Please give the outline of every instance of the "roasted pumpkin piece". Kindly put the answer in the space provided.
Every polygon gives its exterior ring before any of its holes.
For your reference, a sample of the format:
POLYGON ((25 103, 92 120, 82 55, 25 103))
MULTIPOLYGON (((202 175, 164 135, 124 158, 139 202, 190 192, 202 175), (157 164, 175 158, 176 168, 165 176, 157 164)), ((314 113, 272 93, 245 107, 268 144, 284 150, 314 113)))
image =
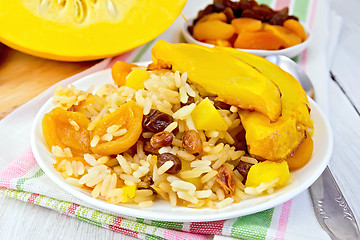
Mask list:
POLYGON ((131 71, 126 78, 126 82, 125 85, 131 88, 136 90, 144 88, 144 81, 148 79, 149 77, 149 72, 139 69, 134 69, 136 70, 131 71))
POLYGON ((275 187, 279 187, 284 185, 288 182, 290 178, 290 174, 288 166, 286 161, 283 161, 279 163, 278 162, 264 161, 265 162, 260 162, 251 166, 251 167, 248 173, 247 178, 245 185, 247 187, 257 187, 262 183, 268 183, 272 181, 276 181, 275 186, 275 187), (277 181, 275 180, 278 179, 277 181))
POLYGON ((281 49, 284 44, 283 40, 277 36, 271 33, 267 32, 258 31, 258 32, 249 31, 245 31, 241 33, 240 33, 236 39, 234 43, 234 47, 236 48, 247 49, 251 49, 272 50, 277 50, 281 49))
POLYGON ((110 155, 119 154, 127 150, 135 144, 140 136, 142 129, 142 121, 143 117, 142 108, 137 103, 133 101, 129 101, 121 106, 114 112, 107 115, 96 125, 94 129, 91 133, 91 139, 94 139, 94 137, 99 138, 99 141, 90 148, 95 153, 101 155, 110 155), (113 131, 109 131, 109 128, 116 129, 113 131))
POLYGON ((135 64, 128 63, 126 62, 118 61, 112 66, 111 71, 112 77, 114 81, 115 84, 120 87, 121 86, 125 85, 127 76, 131 71, 133 67, 137 67, 137 65, 135 64))
POLYGON ((297 117, 294 111, 283 111, 282 115, 275 123, 271 123, 262 115, 255 112, 241 111, 239 112, 243 126, 246 132, 246 138, 247 148, 250 154, 254 156, 269 160, 277 161, 289 157, 302 141, 305 136, 305 129, 301 128, 297 129, 297 117))
POLYGON ((305 41, 306 39, 306 34, 304 29, 300 22, 297 21, 293 19, 289 19, 285 21, 283 25, 285 28, 293 32, 300 37, 302 41, 305 41))
POLYGON ((135 48, 155 38, 168 28, 179 15, 186 2, 185 0, 143 0, 109 1, 83 0, 71 1, 39 1, 5 0, 0 2, 0 9, 8 9, 0 14, 0 22, 3 23, 0 28, 0 41, 13 48, 27 53, 46 58, 65 61, 78 61, 100 59, 111 56, 115 56, 135 48))
POLYGON ((234 35, 235 31, 234 27, 230 24, 223 22, 219 20, 210 20, 208 21, 207 21, 196 23, 193 29, 193 33, 194 37, 198 40, 224 40, 229 39, 234 35))
POLYGON ((190 44, 171 44, 161 40, 154 45, 152 51, 153 61, 155 65, 159 60, 171 64, 173 69, 182 73, 187 72, 189 80, 201 86, 207 91, 217 95, 219 100, 231 105, 235 105, 243 109, 254 110, 268 116, 271 122, 277 121, 281 113, 280 93, 278 88, 274 83, 251 66, 237 59, 231 55, 225 52, 202 46, 190 44))
POLYGON ((228 129, 228 125, 227 124, 218 111, 211 102, 208 98, 206 98, 200 102, 194 109, 191 114, 196 129, 201 130, 209 130, 224 131, 228 129))
POLYGON ((264 22, 263 27, 264 31, 267 32, 271 33, 277 36, 281 39, 283 40, 284 46, 285 48, 293 46, 298 44, 302 42, 301 38, 296 34, 292 31, 291 31, 286 28, 282 26, 274 25, 272 25, 265 23, 264 22))
POLYGON ((236 18, 231 21, 231 25, 235 28, 235 33, 239 34, 244 31, 260 31, 262 28, 262 22, 259 20, 252 18, 247 18, 243 17, 245 18, 236 18))
POLYGON ((265 159, 277 161, 287 158, 294 152, 304 138, 307 130, 313 129, 313 123, 310 117, 310 109, 306 94, 297 80, 293 76, 286 72, 276 65, 262 58, 255 55, 229 48, 216 47, 217 49, 231 53, 234 56, 257 69, 262 74, 272 80, 279 88, 281 92, 282 115, 277 122, 272 123, 266 118, 256 112, 242 111, 239 112, 241 120, 246 132, 246 140, 250 154, 265 159))
POLYGON ((312 155, 313 149, 313 141, 312 139, 308 134, 302 141, 301 143, 293 154, 293 155, 284 160, 286 160, 287 161, 290 171, 294 171, 299 169, 306 165, 309 162, 312 155))
POLYGON ((42 123, 42 129, 45 140, 47 144, 50 148, 53 146, 58 146, 62 148, 69 147, 74 156, 81 155, 87 153, 91 153, 90 146, 90 133, 87 129, 90 122, 86 116, 83 113, 67 111, 59 107, 57 107, 48 113, 44 115, 42 123))

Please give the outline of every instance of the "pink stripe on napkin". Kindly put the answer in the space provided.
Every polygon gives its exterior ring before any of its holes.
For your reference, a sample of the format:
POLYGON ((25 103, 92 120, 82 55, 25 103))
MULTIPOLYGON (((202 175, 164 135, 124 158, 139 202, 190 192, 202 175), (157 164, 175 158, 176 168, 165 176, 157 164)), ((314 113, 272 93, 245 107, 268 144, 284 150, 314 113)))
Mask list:
POLYGON ((126 229, 111 225, 109 225, 109 229, 117 232, 125 234, 129 236, 137 238, 138 237, 138 233, 131 230, 126 229))
POLYGON ((28 200, 28 203, 35 203, 35 200, 41 195, 34 193, 33 193, 28 200))
POLYGON ((1 171, 0 172, 0 187, 4 187, 8 188, 10 187, 10 183, 12 179, 21 177, 26 174, 29 170, 37 164, 37 163, 30 148, 26 153, 22 155, 11 164, 9 165, 1 171))
POLYGON ((203 234, 215 234, 220 235, 222 234, 223 226, 225 222, 224 220, 222 221, 204 222, 195 222, 191 223, 190 230, 190 232, 198 233, 203 234))
POLYGON ((282 211, 280 217, 277 231, 276 235, 275 240, 280 240, 284 239, 289 219, 290 212, 291 210, 292 200, 288 200, 290 201, 285 202, 282 207, 282 211))
POLYGON ((76 210, 80 205, 73 203, 72 203, 68 210, 68 214, 72 214, 75 215, 76 211, 76 210))

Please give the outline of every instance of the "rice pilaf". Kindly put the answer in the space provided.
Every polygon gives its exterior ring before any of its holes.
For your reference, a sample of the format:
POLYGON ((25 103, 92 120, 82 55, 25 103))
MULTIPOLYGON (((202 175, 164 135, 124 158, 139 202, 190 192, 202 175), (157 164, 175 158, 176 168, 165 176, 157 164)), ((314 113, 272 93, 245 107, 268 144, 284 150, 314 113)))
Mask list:
MULTIPOLYGON (((216 100, 216 96, 211 95, 199 86, 188 81, 186 72, 182 74, 168 69, 154 70, 149 70, 145 67, 136 67, 131 70, 141 70, 149 72, 149 77, 144 82, 144 88, 136 90, 126 86, 118 87, 112 84, 103 85, 97 91, 93 88, 83 91, 71 86, 65 88, 58 86, 55 91, 54 96, 55 105, 69 111, 82 113, 89 121, 87 131, 93 131, 98 123, 107 115, 116 111, 120 106, 132 100, 143 109, 144 121, 155 114, 164 114, 170 117, 162 131, 156 132, 143 128, 141 135, 134 146, 120 154, 102 156, 94 153, 88 153, 81 156, 75 156, 69 147, 52 146, 51 151, 56 158, 54 165, 55 169, 60 172, 66 182, 77 187, 88 189, 93 197, 103 199, 113 204, 128 203, 135 203, 141 208, 151 207, 158 197, 168 201, 172 206, 222 208, 250 197, 265 193, 273 193, 277 179, 255 188, 244 186, 244 176, 237 167, 241 163, 250 165, 259 162, 246 154, 245 150, 238 146, 239 138, 243 130, 237 107, 227 105, 216 100), (192 114, 195 108, 205 99, 209 100, 212 105, 216 107, 226 125, 226 130, 204 130, 196 129, 192 114), (195 147, 185 141, 186 136, 199 142, 195 147), (162 146, 165 138, 170 142, 162 146), (180 169, 177 173, 174 169, 180 165, 180 169), (155 136, 162 141, 156 142, 155 136), (176 163, 174 157, 178 159, 176 163)), ((92 136, 90 140, 90 146, 95 147, 101 142, 109 142, 127 134, 128 129, 115 124, 108 127, 105 134, 92 136)), ((69 121, 75 130, 80 128, 79 124, 75 121, 69 121)))

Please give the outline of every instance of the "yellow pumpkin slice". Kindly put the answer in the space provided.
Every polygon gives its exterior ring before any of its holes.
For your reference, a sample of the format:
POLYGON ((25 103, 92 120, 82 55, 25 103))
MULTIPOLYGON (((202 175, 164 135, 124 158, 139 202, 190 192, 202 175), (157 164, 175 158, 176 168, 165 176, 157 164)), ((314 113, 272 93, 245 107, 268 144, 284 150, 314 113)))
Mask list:
POLYGON ((261 57, 231 48, 216 47, 217 50, 227 52, 244 62, 255 68, 262 74, 272 80, 279 88, 281 93, 282 115, 276 122, 272 123, 265 117, 257 112, 243 111, 239 112, 242 123, 246 131, 246 140, 250 154, 256 156, 269 160, 277 161, 282 160, 290 156, 296 149, 305 137, 305 132, 313 128, 313 123, 310 117, 310 109, 306 94, 297 80, 293 76, 286 72, 276 65, 261 57))
POLYGON ((274 122, 278 119, 281 114, 281 110, 280 93, 278 88, 274 83, 251 66, 239 60, 228 53, 215 50, 212 48, 191 44, 178 43, 172 44, 161 40, 156 43, 152 49, 153 63, 164 62, 172 66, 172 69, 182 73, 187 72, 189 80, 199 85, 209 92, 217 95, 219 100, 229 104, 237 106, 242 109, 253 110, 260 113, 269 118, 269 121, 274 122))
POLYGON ((8 0, 2 0, 0 4, 0 8, 7 11, 1 11, 0 20, 0 41, 13 48, 33 55, 56 60, 71 61, 78 61, 99 59, 120 54, 139 46, 155 38, 168 28, 180 13, 186 1, 182 0, 129 0, 125 1, 115 0, 66 0, 52 1, 48 0, 40 1, 8 0))

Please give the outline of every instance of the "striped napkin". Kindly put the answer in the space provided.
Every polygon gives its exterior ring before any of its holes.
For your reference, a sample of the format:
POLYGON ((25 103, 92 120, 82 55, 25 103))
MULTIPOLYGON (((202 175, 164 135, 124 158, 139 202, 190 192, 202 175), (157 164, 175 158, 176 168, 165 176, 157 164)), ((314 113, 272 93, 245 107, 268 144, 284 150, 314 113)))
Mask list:
MULTIPOLYGON (((93 207, 84 203, 65 192, 49 180, 37 163, 30 149, 30 131, 35 115, 44 102, 53 94, 54 86, 22 106, 0 121, 0 193, 6 196, 14 198, 51 209, 86 222, 124 234, 142 239, 208 239, 212 237, 219 239, 226 237, 245 239, 330 239, 317 222, 313 212, 309 196, 307 191, 277 207, 265 211, 242 217, 220 221, 206 222, 174 222, 154 221, 126 216, 119 216, 93 207)), ((306 52, 296 58, 313 79, 318 79, 322 77, 323 71, 319 71, 316 64, 324 64, 326 69, 326 44, 330 33, 328 28, 330 19, 328 2, 324 0, 262 0, 258 2, 267 4, 276 9, 280 9, 286 6, 290 6, 290 13, 296 15, 313 30, 314 41, 306 52)), ((134 50, 113 59, 106 59, 86 71, 64 80, 57 84, 65 86, 84 76, 102 69, 111 67, 113 63, 118 60, 131 62, 146 61, 151 59, 150 49, 157 39, 162 39, 172 42, 178 42, 182 39, 179 30, 184 20, 179 17, 176 22, 163 34, 156 39, 134 50)), ((316 93, 322 107, 327 109, 327 82, 318 80, 314 82, 316 93)), ((189 0, 183 12, 186 17, 193 17, 197 10, 207 5, 209 1, 193 1, 189 0)))

